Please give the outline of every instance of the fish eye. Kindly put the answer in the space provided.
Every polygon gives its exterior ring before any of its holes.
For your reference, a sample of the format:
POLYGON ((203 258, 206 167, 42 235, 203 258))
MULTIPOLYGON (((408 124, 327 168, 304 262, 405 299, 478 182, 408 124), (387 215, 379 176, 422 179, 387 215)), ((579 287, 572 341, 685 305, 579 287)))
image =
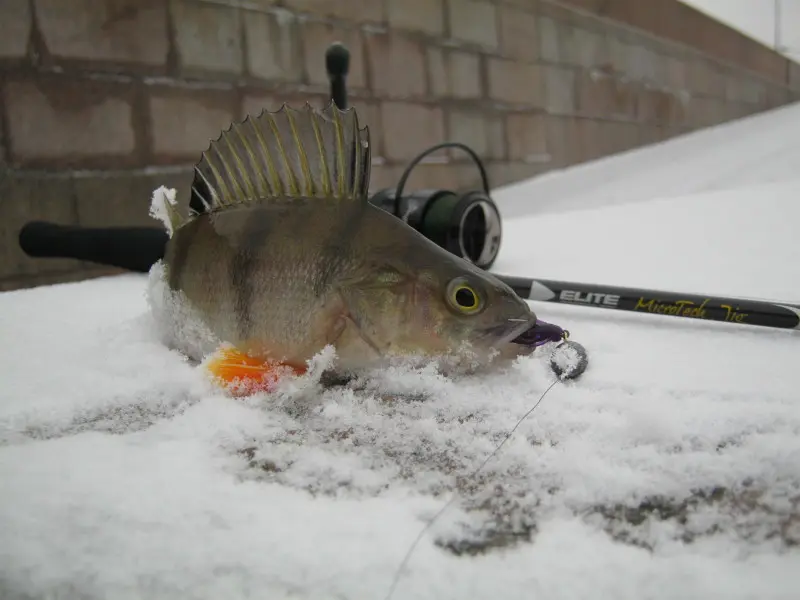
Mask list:
POLYGON ((449 287, 448 294, 449 301, 451 305, 461 312, 467 314, 472 314, 478 311, 482 308, 483 303, 478 291, 462 279, 452 281, 449 287))

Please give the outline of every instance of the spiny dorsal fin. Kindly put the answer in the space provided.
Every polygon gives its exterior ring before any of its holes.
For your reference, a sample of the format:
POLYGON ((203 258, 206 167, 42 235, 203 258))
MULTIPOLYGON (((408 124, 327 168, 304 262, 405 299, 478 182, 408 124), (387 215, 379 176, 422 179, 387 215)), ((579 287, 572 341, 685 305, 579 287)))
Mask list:
POLYGON ((234 123, 210 144, 195 167, 196 176, 193 191, 208 210, 217 210, 239 204, 272 199, 283 200, 301 197, 348 201, 366 201, 370 170, 369 127, 359 128, 355 108, 341 110, 332 101, 324 110, 315 109, 308 103, 300 110, 285 104, 276 112, 264 110, 258 115, 250 115, 241 122, 234 123))

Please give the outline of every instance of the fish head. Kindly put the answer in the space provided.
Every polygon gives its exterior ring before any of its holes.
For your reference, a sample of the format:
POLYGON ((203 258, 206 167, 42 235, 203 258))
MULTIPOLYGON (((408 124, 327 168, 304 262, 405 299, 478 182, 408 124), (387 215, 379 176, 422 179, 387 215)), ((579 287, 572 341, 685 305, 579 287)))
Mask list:
POLYGON ((462 348, 469 351, 481 362, 485 362, 492 356, 511 358, 528 355, 534 350, 532 345, 521 342, 523 334, 535 326, 537 321, 536 315, 529 305, 506 284, 494 276, 464 261, 447 261, 427 272, 427 279, 429 292, 425 301, 429 304, 427 308, 417 307, 427 314, 433 313, 435 334, 446 342, 449 348, 457 352, 462 348))
POLYGON ((371 205, 366 212, 360 235, 354 236, 353 245, 359 247, 356 273, 338 286, 345 293, 348 310, 362 337, 368 339, 372 350, 383 356, 409 357, 455 359, 455 363, 482 366, 500 359, 510 359, 531 354, 539 344, 539 335, 531 332, 537 328, 537 316, 526 301, 507 284, 491 273, 444 249, 396 217, 371 205))
POLYGON ((373 341, 383 355, 415 355, 463 358, 476 365, 484 365, 497 359, 510 359, 531 354, 535 348, 525 336, 537 324, 537 318, 531 307, 507 285, 494 276, 457 257, 436 250, 434 260, 414 261, 416 268, 395 267, 374 276, 377 281, 392 282, 388 285, 375 285, 364 289, 356 319, 371 332, 373 341))

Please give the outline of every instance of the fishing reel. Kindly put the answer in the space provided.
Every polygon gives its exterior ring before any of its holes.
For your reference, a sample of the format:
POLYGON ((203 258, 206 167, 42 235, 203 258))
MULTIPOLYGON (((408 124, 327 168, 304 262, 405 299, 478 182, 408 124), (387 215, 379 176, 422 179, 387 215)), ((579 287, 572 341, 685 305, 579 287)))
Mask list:
MULTIPOLYGON (((419 154, 411 161, 402 174, 396 187, 381 189, 370 197, 369 202, 398 218, 447 251, 487 270, 492 266, 498 256, 502 235, 502 226, 499 210, 491 197, 487 174, 482 161, 472 149, 460 142, 444 142, 430 147, 419 154), (425 189, 405 193, 407 181, 415 167, 429 154, 445 148, 457 148, 467 153, 475 164, 480 174, 482 189, 460 193, 445 189, 425 189)), ((347 109, 347 96, 345 80, 349 69, 349 52, 343 44, 337 42, 330 45, 326 52, 325 61, 331 89, 331 98, 340 109, 347 109)))
POLYGON ((429 148, 415 157, 403 173, 396 188, 381 189, 370 197, 369 202, 402 220, 423 235, 443 248, 483 269, 489 269, 496 260, 500 247, 502 232, 500 213, 490 195, 488 180, 484 167, 477 155, 466 145, 456 142, 446 142, 429 148), (479 170, 482 182, 482 189, 458 193, 445 189, 426 189, 404 194, 406 182, 415 166, 427 155, 438 150, 451 147, 461 149, 470 155, 479 170))

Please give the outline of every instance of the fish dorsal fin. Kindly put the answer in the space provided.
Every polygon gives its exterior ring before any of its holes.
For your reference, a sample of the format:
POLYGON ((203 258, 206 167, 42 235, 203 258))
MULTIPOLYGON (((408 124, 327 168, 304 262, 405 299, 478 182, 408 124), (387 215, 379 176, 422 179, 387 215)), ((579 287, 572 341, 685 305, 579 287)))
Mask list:
POLYGON ((242 204, 267 200, 285 201, 294 198, 316 198, 338 201, 366 201, 370 174, 369 128, 360 128, 355 108, 339 109, 332 100, 326 108, 319 110, 307 103, 300 110, 284 104, 279 110, 272 112, 263 109, 259 115, 248 115, 243 121, 234 123, 210 144, 195 167, 195 180, 192 191, 204 206, 205 211, 215 211, 242 204))

